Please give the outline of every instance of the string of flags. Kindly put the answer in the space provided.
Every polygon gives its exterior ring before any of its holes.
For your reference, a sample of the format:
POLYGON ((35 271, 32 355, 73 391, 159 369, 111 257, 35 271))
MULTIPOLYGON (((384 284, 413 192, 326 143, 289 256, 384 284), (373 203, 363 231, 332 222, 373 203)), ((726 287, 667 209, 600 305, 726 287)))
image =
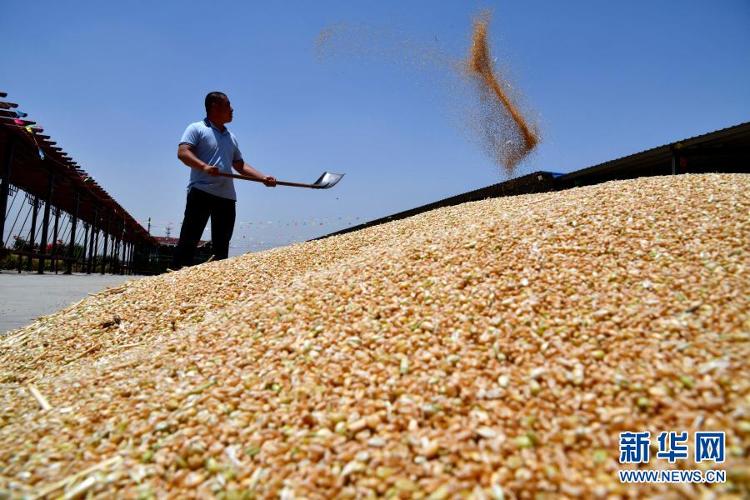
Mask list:
POLYGON ((321 226, 328 225, 339 222, 351 222, 358 221, 361 219, 358 215, 354 217, 339 216, 335 217, 327 217, 298 220, 260 221, 245 221, 237 223, 238 227, 263 226, 272 226, 272 225, 288 227, 297 226, 321 226))
MULTIPOLYGON (((308 226, 306 227, 325 226, 333 224, 359 223, 362 219, 360 216, 333 216, 331 217, 325 217, 305 219, 275 220, 268 220, 242 221, 236 222, 235 227, 238 229, 245 229, 254 228, 258 229, 276 227, 274 228, 308 226)), ((155 221, 152 219, 150 224, 152 228, 162 228, 179 226, 181 222, 167 221, 155 221)), ((147 221, 138 221, 145 227, 147 221)))
MULTIPOLYGON (((45 160, 46 156, 37 139, 36 133, 44 130, 39 125, 33 126, 29 124, 25 124, 25 121, 21 119, 28 116, 28 114, 19 110, 11 110, 16 116, 13 120, 14 124, 23 129, 28 133, 34 142, 37 148, 37 152, 40 159, 45 160)), ((93 182, 94 180, 89 176, 84 176, 83 178, 84 182, 93 182)))
POLYGON ((31 125, 26 125, 22 118, 23 118, 29 115, 23 111, 17 110, 12 110, 16 117, 13 119, 14 123, 28 132, 35 144, 37 148, 38 155, 41 160, 45 160, 45 155, 42 149, 37 140, 36 135, 34 129, 31 125))

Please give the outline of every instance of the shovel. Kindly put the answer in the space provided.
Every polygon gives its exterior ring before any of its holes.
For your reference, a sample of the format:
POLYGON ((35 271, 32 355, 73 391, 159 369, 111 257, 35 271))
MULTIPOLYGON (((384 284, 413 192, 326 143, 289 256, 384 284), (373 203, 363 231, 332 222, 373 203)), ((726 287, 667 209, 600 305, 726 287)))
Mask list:
MULTIPOLYGON (((340 174, 328 172, 324 172, 314 183, 310 184, 284 181, 276 181, 276 185, 307 188, 320 189, 329 189, 338 183, 345 174, 340 174)), ((218 176, 227 177, 258 182, 264 182, 263 180, 251 177, 235 174, 219 173, 218 176)))

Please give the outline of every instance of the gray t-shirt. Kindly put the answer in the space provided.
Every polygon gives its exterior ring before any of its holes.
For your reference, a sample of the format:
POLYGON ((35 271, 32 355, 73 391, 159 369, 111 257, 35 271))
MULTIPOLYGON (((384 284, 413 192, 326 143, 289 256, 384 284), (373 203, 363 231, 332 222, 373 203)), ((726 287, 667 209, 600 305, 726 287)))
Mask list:
MULTIPOLYGON (((221 131, 206 118, 204 120, 190 124, 183 134, 179 144, 190 144, 197 157, 207 164, 218 167, 221 172, 232 174, 232 163, 243 160, 236 138, 228 129, 221 131)), ((201 171, 191 168, 190 180, 187 189, 193 187, 213 195, 233 200, 237 200, 232 178, 213 176, 201 171)))

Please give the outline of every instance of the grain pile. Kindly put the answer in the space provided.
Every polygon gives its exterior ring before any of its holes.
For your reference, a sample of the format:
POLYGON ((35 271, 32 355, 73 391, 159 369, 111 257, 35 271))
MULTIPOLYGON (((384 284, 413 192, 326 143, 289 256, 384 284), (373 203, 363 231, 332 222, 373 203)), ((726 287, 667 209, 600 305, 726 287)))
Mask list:
POLYGON ((446 208, 342 236, 249 255, 126 284, 17 331, 0 343, 0 495, 42 494, 156 496, 325 498, 379 495, 444 498, 467 494, 480 498, 582 497, 658 493, 662 487, 673 495, 698 496, 709 489, 702 486, 623 486, 617 481, 618 431, 723 430, 727 432, 727 484, 711 486, 715 493, 750 495, 750 252, 750 177, 743 175, 691 175, 616 182, 562 192, 495 199, 446 208), (44 411, 31 388, 52 407, 44 411))

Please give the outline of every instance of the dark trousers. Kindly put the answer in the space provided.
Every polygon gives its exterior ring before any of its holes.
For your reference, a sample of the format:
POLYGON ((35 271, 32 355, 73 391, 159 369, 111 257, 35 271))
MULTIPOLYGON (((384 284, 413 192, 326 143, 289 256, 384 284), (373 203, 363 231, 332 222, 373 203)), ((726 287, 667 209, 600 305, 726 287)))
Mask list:
POLYGON ((176 269, 193 264, 193 258, 198 243, 210 216, 211 220, 211 235, 214 260, 226 259, 236 217, 235 206, 235 201, 210 194, 195 188, 191 188, 188 193, 184 217, 181 229, 179 242, 176 248, 172 265, 176 269))

